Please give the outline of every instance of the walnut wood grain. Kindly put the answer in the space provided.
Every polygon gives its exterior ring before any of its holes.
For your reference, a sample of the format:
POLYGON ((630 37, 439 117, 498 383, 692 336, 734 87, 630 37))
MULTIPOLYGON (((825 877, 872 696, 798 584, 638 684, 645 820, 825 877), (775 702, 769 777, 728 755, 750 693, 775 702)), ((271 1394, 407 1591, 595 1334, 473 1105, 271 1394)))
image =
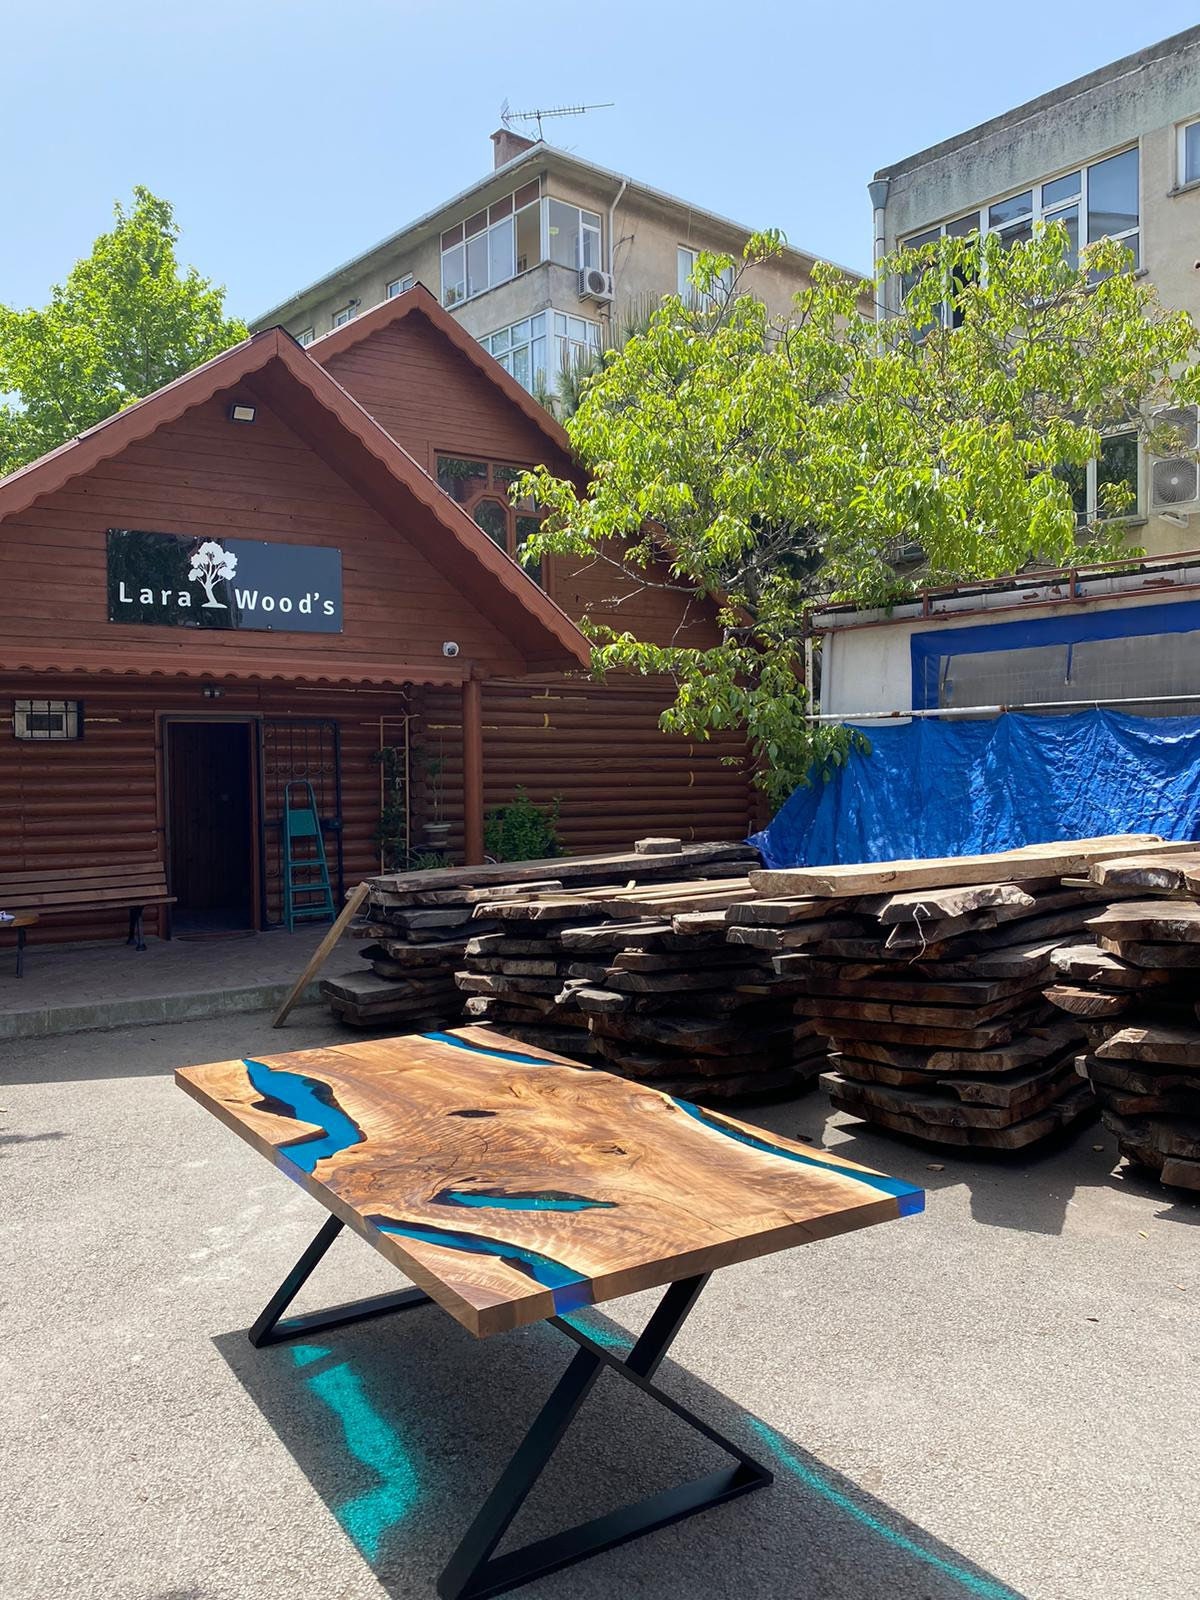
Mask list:
POLYGON ((571 1310, 922 1209, 922 1191, 821 1150, 817 1151, 653 1090, 469 1026, 449 1034, 418 1035, 182 1068, 176 1083, 352 1227, 479 1337, 571 1310))

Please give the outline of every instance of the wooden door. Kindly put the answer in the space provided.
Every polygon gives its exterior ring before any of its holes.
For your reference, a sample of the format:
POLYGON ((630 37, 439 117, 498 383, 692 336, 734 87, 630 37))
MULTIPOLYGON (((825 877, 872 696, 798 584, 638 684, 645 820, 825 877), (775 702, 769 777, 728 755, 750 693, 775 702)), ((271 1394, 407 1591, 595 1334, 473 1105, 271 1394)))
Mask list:
POLYGON ((181 721, 168 723, 168 854, 170 890, 176 897, 174 924, 179 933, 240 929, 254 926, 255 885, 252 727, 245 721, 181 721))

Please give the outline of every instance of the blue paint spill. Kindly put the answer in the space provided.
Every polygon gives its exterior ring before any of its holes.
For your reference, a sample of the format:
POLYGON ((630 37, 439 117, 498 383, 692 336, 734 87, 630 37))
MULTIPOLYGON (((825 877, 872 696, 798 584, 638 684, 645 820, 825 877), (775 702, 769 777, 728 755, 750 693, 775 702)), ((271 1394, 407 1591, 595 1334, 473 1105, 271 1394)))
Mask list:
MULTIPOLYGON (((372 1405, 359 1379, 345 1361, 306 1376, 305 1386, 332 1412, 341 1429, 349 1454, 378 1478, 378 1484, 335 1508, 334 1513, 341 1527, 370 1562, 378 1559, 387 1535, 410 1514, 419 1499, 419 1479, 412 1458, 397 1434, 372 1405)), ((321 1346, 296 1345, 290 1352, 297 1368, 310 1367, 332 1354, 321 1346)))
POLYGON ((517 1211, 575 1212, 593 1209, 614 1209, 616 1203, 555 1191, 528 1193, 508 1193, 498 1190, 467 1190, 443 1189, 433 1196, 433 1203, 483 1209, 499 1209, 517 1211))
POLYGON ((764 1138, 727 1124, 690 1102, 671 1096, 673 1103, 703 1125, 740 1143, 764 1153, 846 1177, 895 1197, 899 1216, 922 1213, 925 1202, 924 1191, 903 1181, 883 1174, 847 1169, 832 1161, 827 1161, 779 1146, 764 1138))
POLYGON ((747 1417, 746 1422, 768 1447, 776 1459, 791 1475, 828 1502, 883 1539, 890 1545, 959 1583, 964 1589, 984 1600, 1023 1600, 1019 1594, 997 1580, 978 1574, 939 1555, 894 1529, 866 1510, 827 1480, 819 1471, 797 1457, 774 1430, 757 1418, 747 1417))
POLYGON ((556 1065, 541 1058, 482 1046, 444 1032, 432 1032, 421 1035, 423 1039, 449 1045, 471 1053, 524 1065, 543 1067, 556 1065))
POLYGON ((259 1061, 244 1059, 250 1084, 268 1101, 266 1109, 315 1125, 320 1131, 286 1142, 280 1148, 297 1167, 311 1175, 318 1162, 364 1140, 365 1134, 338 1105, 330 1085, 305 1075, 272 1068, 259 1061))
POLYGON ((364 1219, 383 1232, 468 1253, 494 1256, 551 1291, 555 1312, 560 1313, 591 1304, 591 1284, 588 1278, 559 1262, 526 1247, 485 1236, 443 1229, 431 1224, 403 1222, 380 1215, 371 1215, 364 1219))

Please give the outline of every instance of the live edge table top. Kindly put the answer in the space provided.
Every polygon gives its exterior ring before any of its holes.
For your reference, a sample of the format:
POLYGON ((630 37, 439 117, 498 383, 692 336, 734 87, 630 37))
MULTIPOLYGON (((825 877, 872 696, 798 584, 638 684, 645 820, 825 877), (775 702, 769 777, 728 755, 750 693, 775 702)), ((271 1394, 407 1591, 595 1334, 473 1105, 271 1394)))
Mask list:
POLYGON ((481 1027, 407 1036, 179 1069, 177 1083, 383 1254, 476 1336, 489 1335, 630 1293, 919 1211, 924 1191, 835 1156, 760 1130, 675 1097, 513 1042, 481 1027))

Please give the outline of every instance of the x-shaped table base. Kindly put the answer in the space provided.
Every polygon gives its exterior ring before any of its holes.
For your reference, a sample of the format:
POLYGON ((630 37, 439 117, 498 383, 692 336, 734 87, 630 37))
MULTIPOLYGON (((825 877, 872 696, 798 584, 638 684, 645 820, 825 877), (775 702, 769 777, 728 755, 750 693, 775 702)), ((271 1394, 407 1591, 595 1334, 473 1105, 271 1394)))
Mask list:
MULTIPOLYGON (((559 1316, 547 1320, 580 1347, 500 1477, 439 1579, 438 1594, 445 1600, 479 1600, 508 1591, 598 1553, 773 1482, 772 1471, 659 1388, 652 1379, 704 1287, 709 1273, 671 1283, 628 1355, 623 1359, 559 1316), (494 1552, 605 1367, 612 1369, 731 1456, 737 1464, 501 1555, 494 1552)), ((430 1296, 414 1288, 283 1320, 284 1312, 345 1225, 331 1215, 248 1332, 251 1343, 258 1348, 426 1303, 430 1296)))

